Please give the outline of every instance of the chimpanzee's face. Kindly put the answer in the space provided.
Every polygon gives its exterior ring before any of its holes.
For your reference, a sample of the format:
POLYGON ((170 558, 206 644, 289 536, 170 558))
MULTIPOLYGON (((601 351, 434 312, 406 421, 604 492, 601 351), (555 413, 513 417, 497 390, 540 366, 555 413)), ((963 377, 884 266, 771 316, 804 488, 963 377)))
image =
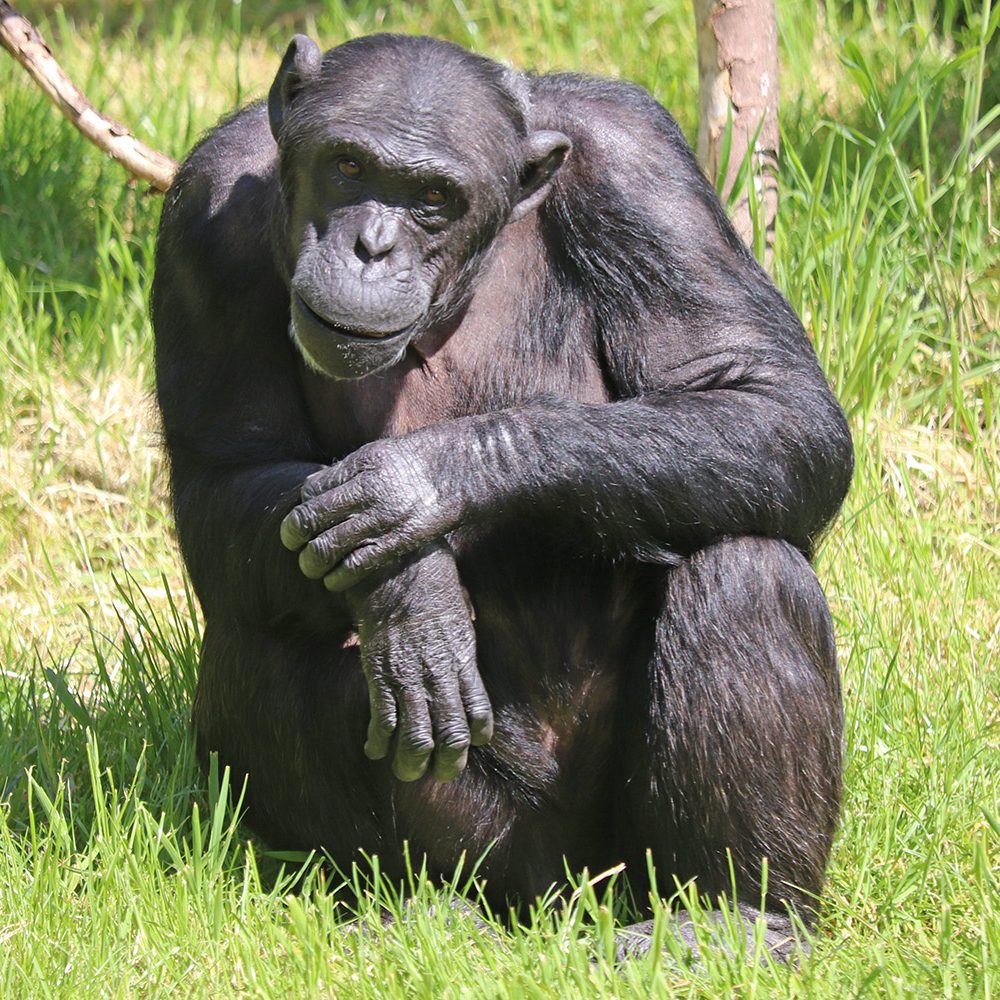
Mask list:
MULTIPOLYGON (((409 344, 462 306, 484 253, 509 215, 520 191, 522 139, 488 81, 450 65, 444 75, 464 79, 442 80, 439 66, 418 51, 403 61, 381 50, 367 52, 367 59, 343 57, 350 44, 331 53, 285 97, 278 129, 293 339, 309 365, 333 377, 358 378, 398 362, 409 344)), ((274 85, 279 94, 291 73, 287 58, 274 85)))

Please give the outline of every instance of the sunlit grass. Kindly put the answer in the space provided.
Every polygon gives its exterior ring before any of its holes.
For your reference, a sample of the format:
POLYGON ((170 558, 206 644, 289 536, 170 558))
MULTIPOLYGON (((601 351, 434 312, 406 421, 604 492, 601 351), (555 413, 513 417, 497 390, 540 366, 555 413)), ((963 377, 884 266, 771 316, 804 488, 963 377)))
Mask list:
MULTIPOLYGON (((370 871, 337 875, 318 861, 270 857, 233 822, 240 791, 196 769, 188 724, 201 626, 174 546, 151 390, 151 341, 146 304, 159 200, 132 185, 55 114, 10 59, 0 59, 0 919, 0 996, 646 996, 651 995, 996 996, 1000 987, 1000 618, 997 513, 997 387, 1000 380, 1000 255, 998 7, 959 0, 869 3, 778 1, 783 58, 782 168, 774 275, 804 320, 830 379, 853 419, 859 470, 842 518, 826 539, 817 564, 837 622, 847 717, 847 791, 815 953, 796 968, 756 966, 717 948, 699 969, 651 958, 617 970, 609 959, 615 875, 575 873, 569 907, 544 906, 521 928, 495 914, 486 929, 454 902, 476 859, 444 890, 419 879, 404 919, 383 927, 382 914, 401 909, 395 890, 370 871), (367 880, 360 901, 338 890, 343 881, 367 880)), ((178 157, 235 101, 265 94, 284 43, 303 28, 330 45, 365 30, 390 29, 439 34, 525 67, 584 69, 638 80, 672 108, 689 136, 696 126, 696 58, 689 3, 467 2, 155 5, 77 0, 43 25, 66 67, 102 109, 130 124, 144 140, 178 157)))

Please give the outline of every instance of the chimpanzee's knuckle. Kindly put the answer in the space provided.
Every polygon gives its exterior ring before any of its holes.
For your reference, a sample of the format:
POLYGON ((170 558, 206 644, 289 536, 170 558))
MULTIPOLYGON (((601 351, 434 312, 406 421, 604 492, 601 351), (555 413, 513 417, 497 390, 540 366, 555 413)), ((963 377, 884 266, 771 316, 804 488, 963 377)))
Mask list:
MULTIPOLYGON (((474 637, 461 635, 453 636, 452 641, 455 647, 453 658, 455 669, 463 681, 473 682, 477 672, 474 637)), ((462 628, 459 623, 455 628, 462 628)))
POLYGON ((489 702, 480 702, 477 700, 471 703, 467 711, 467 714, 470 726, 478 728, 492 723, 493 719, 493 714, 489 702))
POLYGON ((345 569, 349 571, 357 578, 378 568, 383 564, 385 557, 384 545, 377 543, 372 543, 355 549, 345 557, 342 564, 345 569))
POLYGON ((331 469, 323 469, 311 475, 303 482, 300 493, 303 500, 309 500, 329 490, 331 484, 334 480, 331 469))
POLYGON ((321 483, 314 477, 309 477, 302 484, 299 495, 302 502, 306 502, 318 495, 323 489, 321 483))
POLYGON ((419 733, 407 732, 401 737, 399 747, 401 753, 408 758, 414 758, 428 756, 433 752, 435 744, 432 738, 425 733, 419 733))
POLYGON ((370 547, 366 546, 362 548, 355 549, 346 555, 342 562, 343 569, 354 570, 362 568, 370 557, 370 547))
POLYGON ((330 540, 325 536, 319 536, 308 543, 302 550, 299 556, 299 562, 300 568, 304 575, 311 579, 317 579, 321 577, 329 570, 331 561, 330 540))
POLYGON ((369 724, 371 732, 386 737, 390 735, 396 730, 397 724, 397 717, 392 707, 383 707, 376 705, 372 707, 370 720, 369 724))
POLYGON ((390 733, 394 731, 397 725, 397 718, 395 707, 391 704, 382 703, 376 706, 373 712, 372 722, 376 728, 385 733, 390 733))
POLYGON ((452 730, 447 730, 440 733, 437 741, 437 745, 440 750, 451 753, 460 753, 470 747, 470 734, 467 728, 456 728, 452 730))

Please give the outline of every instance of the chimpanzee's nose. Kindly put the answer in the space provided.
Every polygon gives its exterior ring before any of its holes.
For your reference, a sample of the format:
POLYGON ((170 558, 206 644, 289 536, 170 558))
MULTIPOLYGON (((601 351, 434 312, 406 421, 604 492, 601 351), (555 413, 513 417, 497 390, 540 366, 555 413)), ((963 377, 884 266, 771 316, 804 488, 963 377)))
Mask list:
POLYGON ((360 230, 355 250, 359 258, 365 263, 382 260, 393 248, 397 240, 398 230, 398 223, 396 219, 379 214, 374 214, 360 230))

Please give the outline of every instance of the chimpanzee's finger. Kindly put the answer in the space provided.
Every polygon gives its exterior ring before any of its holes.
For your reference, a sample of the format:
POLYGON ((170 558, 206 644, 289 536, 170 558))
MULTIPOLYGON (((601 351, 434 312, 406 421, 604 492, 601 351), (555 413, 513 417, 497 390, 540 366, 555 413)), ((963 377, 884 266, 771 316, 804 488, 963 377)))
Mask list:
POLYGON ((328 490, 297 506, 283 519, 280 528, 281 541, 286 548, 296 551, 323 532, 369 506, 367 497, 358 484, 353 481, 334 489, 328 490))
POLYGON ((395 755, 393 761, 393 772, 400 781, 413 781, 421 777, 426 771, 434 748, 433 731, 425 694, 422 690, 403 692, 398 701, 399 721, 395 755))
POLYGON ((386 566, 412 549, 416 543, 406 543, 399 532, 393 532, 369 542, 365 542, 352 550, 324 577, 324 586, 330 591, 347 591, 374 571, 386 566))
POLYGON ((433 775, 436 780, 446 782, 456 777, 466 766, 470 741, 470 732, 455 673, 450 670, 443 674, 431 674, 430 689, 430 709, 433 721, 435 746, 433 775))
POLYGON ((348 482, 360 471, 358 463, 354 455, 350 455, 341 461, 319 470, 305 479, 302 485, 300 493, 302 501, 307 501, 321 494, 329 491, 348 482))
POLYGON ((388 755, 392 736, 397 727, 397 712, 394 698, 389 690, 376 683, 369 683, 370 709, 371 713, 364 750, 365 755, 372 760, 380 760, 388 755))
POLYGON ((299 553, 299 566, 305 576, 311 579, 320 579, 333 571, 349 556, 357 550, 361 550, 375 543, 384 534, 384 525, 377 511, 368 511, 352 515, 342 522, 314 537, 299 553))
POLYGON ((470 730, 471 746, 481 746, 490 742, 493 734, 494 722, 490 701, 474 659, 460 673, 458 678, 462 701, 470 730))

